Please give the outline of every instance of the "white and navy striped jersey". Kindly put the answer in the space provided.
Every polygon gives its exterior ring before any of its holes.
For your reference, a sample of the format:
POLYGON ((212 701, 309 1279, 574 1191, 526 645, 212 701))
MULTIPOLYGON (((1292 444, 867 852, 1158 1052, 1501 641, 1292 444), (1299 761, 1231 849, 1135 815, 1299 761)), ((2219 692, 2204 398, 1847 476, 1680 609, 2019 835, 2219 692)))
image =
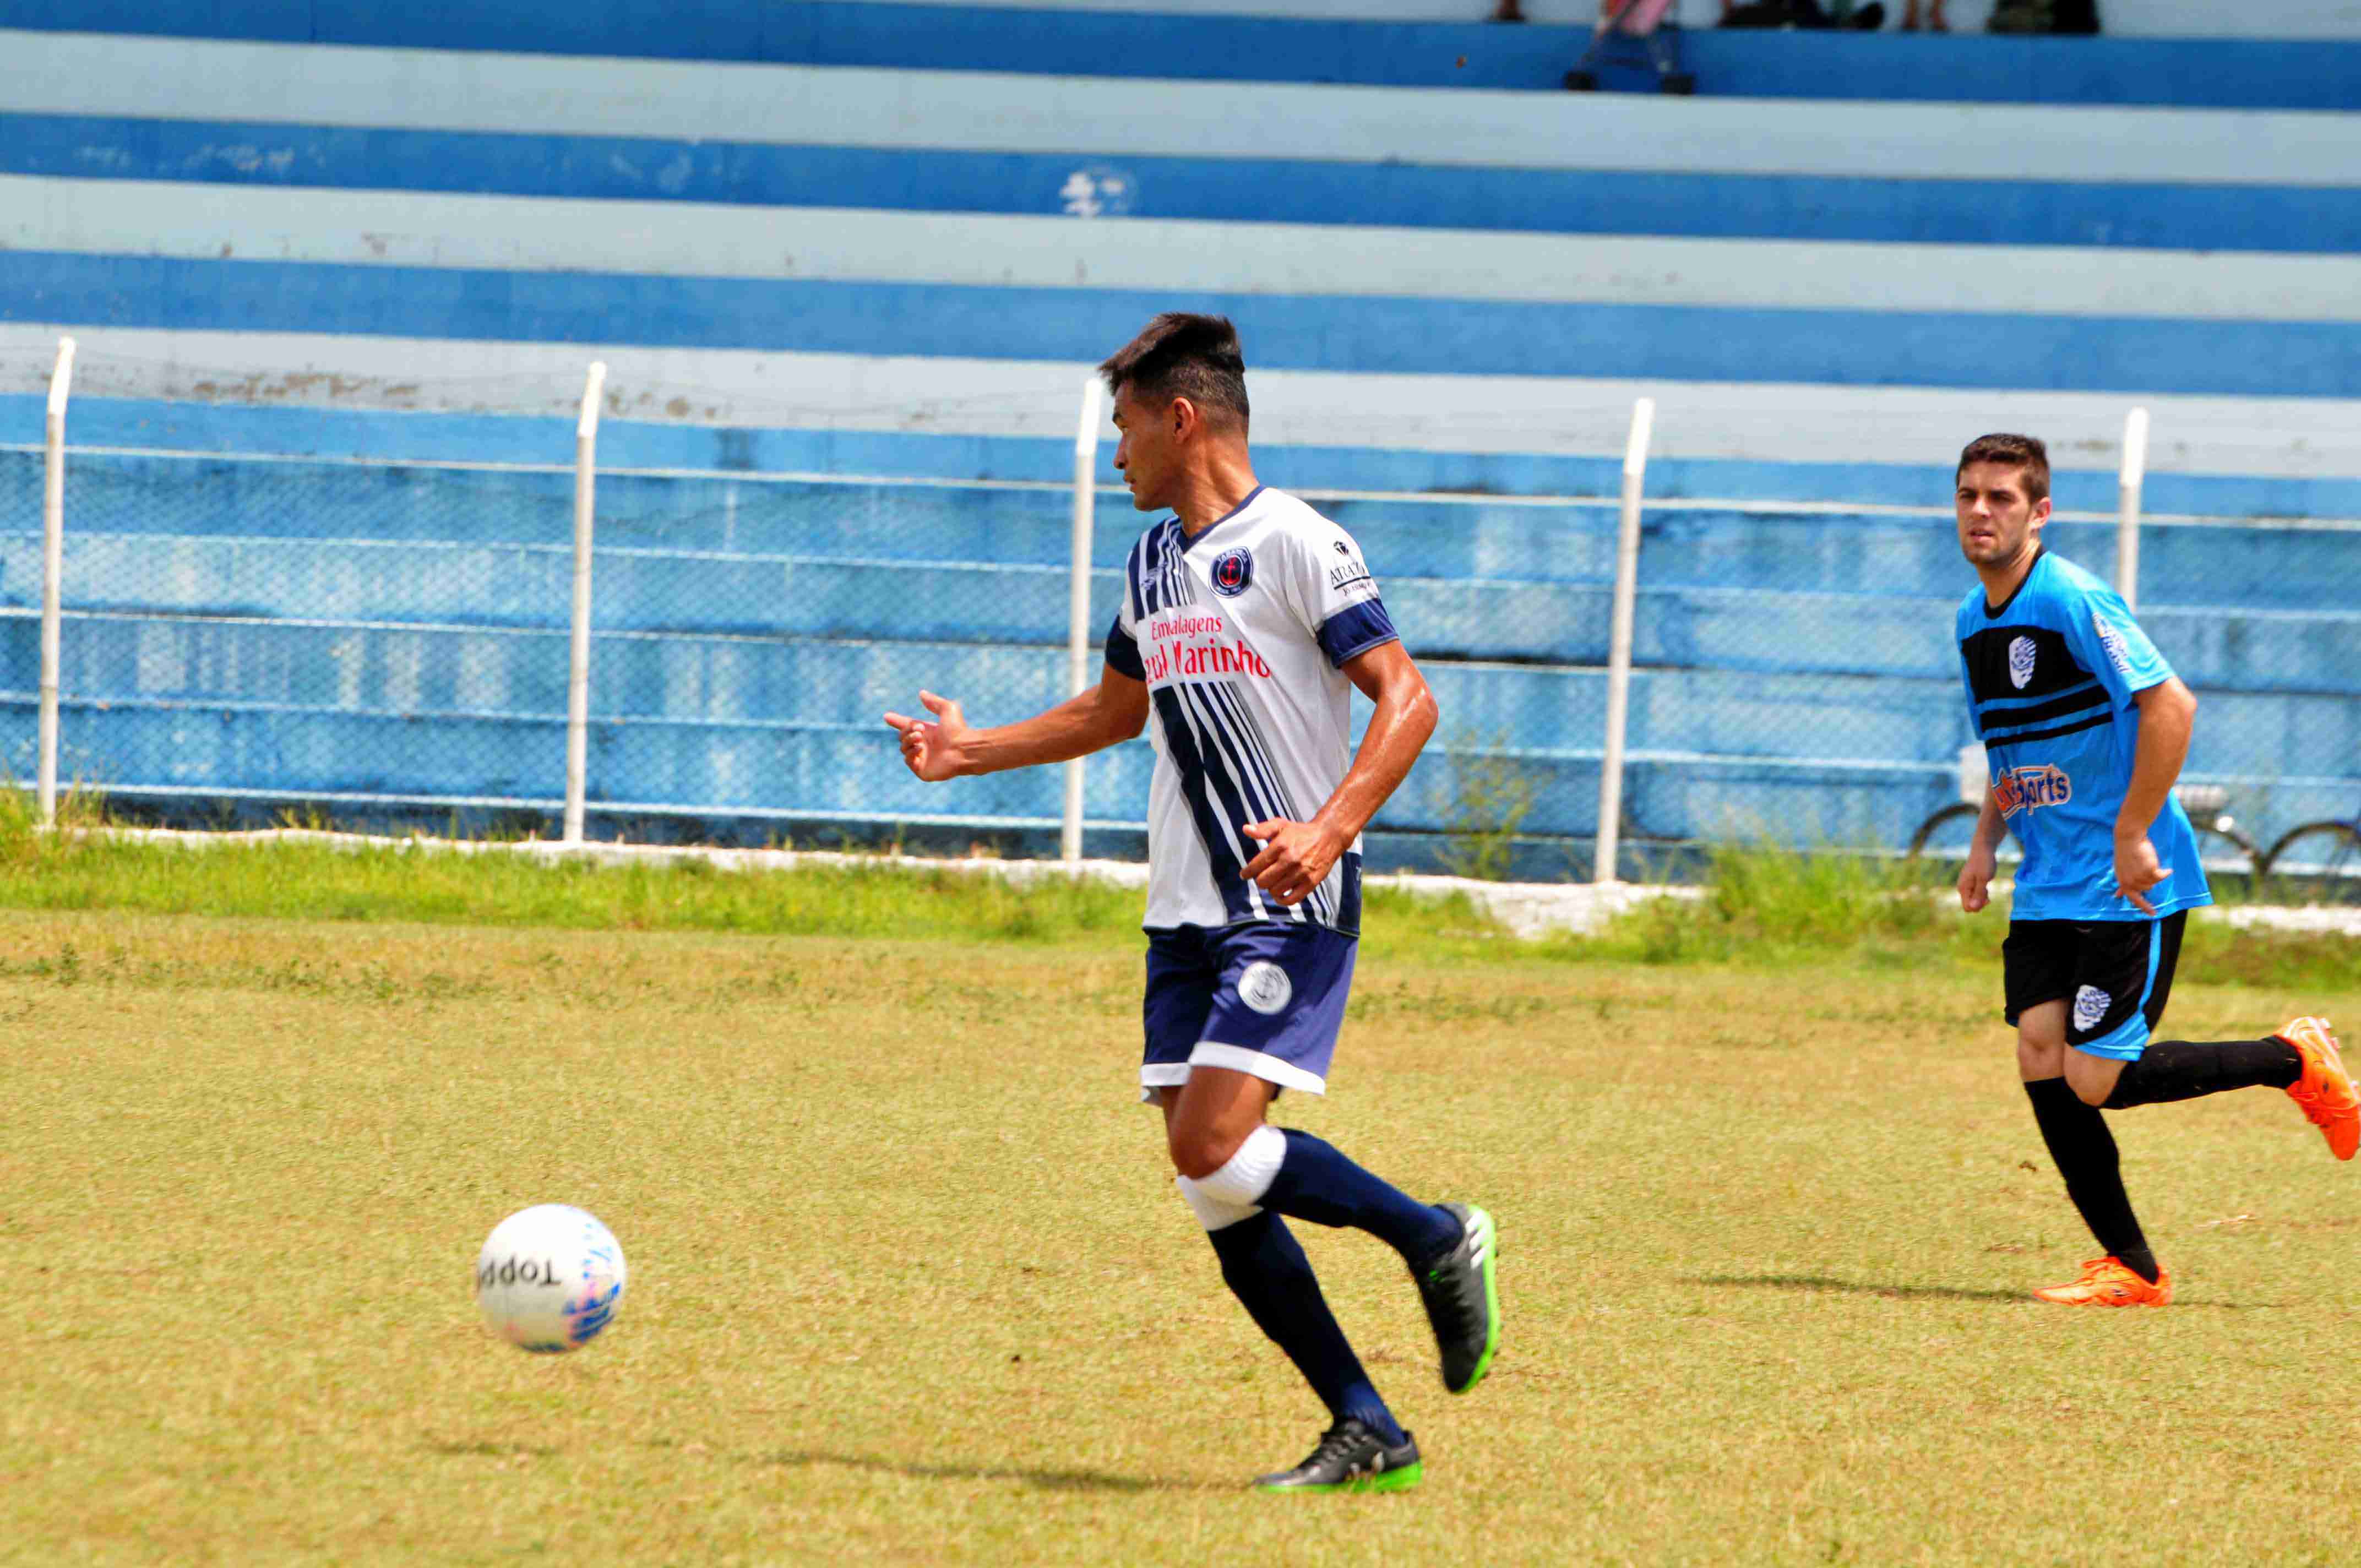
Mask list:
POLYGON ((1150 686, 1150 737, 1157 754, 1148 816, 1150 873, 1146 927, 1220 927, 1252 921, 1313 922, 1351 935, 1358 931, 1362 848, 1359 839, 1309 897, 1291 908, 1277 905, 1238 873, 1260 848, 1242 831, 1246 824, 1279 817, 1309 822, 1341 783, 1350 764, 1350 682, 1342 665, 1398 636, 1356 543, 1338 526, 1290 495, 1260 487, 1230 513, 1191 539, 1173 517, 1153 525, 1129 554, 1126 593, 1106 641, 1108 665, 1150 686))

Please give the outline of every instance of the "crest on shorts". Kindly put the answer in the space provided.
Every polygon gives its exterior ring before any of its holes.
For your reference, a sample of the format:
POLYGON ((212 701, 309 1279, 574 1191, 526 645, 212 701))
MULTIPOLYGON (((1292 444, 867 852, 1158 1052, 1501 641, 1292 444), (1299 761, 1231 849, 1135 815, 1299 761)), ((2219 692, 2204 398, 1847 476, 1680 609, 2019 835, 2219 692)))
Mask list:
POLYGON ((1239 546, 1223 552, 1214 557, 1211 568, 1211 586, 1221 597, 1236 597, 1249 586, 1253 574, 1253 559, 1248 548, 1239 546))
POLYGON ((1237 984, 1238 994, 1246 1006, 1260 1014, 1272 1016, 1284 1009, 1291 999, 1291 981, 1282 966, 1268 960, 1257 960, 1246 966, 1240 975, 1237 984))
POLYGON ((2036 645, 2031 638, 2018 637, 2010 643, 2008 650, 2008 663, 2009 674, 2013 686, 2021 690, 2028 685, 2034 673, 2037 654, 2036 645))
POLYGON ((2077 1031, 2086 1033, 2094 1028, 2105 1016, 2113 1002, 2109 993, 2093 986, 2084 985, 2077 992, 2072 1007, 2072 1023, 2077 1031))

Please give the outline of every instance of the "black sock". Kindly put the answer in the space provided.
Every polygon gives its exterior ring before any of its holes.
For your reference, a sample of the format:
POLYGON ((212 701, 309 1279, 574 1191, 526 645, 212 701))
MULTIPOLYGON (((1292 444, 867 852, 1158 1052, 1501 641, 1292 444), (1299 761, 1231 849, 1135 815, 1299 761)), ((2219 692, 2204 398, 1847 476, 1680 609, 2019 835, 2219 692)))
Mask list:
POLYGON ((1411 1265, 1419 1265, 1458 1245, 1463 1231, 1459 1220, 1440 1208, 1419 1201, 1355 1163, 1327 1142, 1298 1129, 1281 1129, 1287 1146, 1285 1157, 1270 1186, 1255 1202, 1265 1209, 1327 1226, 1360 1228, 1389 1243, 1411 1265))
POLYGON ((1331 1312, 1306 1255, 1279 1215, 1267 1210, 1209 1234, 1225 1280, 1258 1327, 1288 1355, 1336 1420, 1357 1417, 1390 1446, 1405 1442, 1401 1429, 1374 1387, 1331 1312))
POLYGON ((2293 1046, 2277 1037, 2217 1043, 2151 1042, 2139 1058, 2127 1065, 2105 1104, 2109 1110, 2181 1101, 2231 1090, 2259 1086, 2286 1089, 2301 1080, 2302 1058, 2293 1046))
POLYGON ((2065 1182, 2067 1193, 2103 1249, 2151 1284, 2158 1278, 2158 1270, 2121 1180, 2117 1148, 2100 1110, 2082 1102, 2062 1078, 2028 1081, 2024 1085, 2048 1151, 2065 1182))

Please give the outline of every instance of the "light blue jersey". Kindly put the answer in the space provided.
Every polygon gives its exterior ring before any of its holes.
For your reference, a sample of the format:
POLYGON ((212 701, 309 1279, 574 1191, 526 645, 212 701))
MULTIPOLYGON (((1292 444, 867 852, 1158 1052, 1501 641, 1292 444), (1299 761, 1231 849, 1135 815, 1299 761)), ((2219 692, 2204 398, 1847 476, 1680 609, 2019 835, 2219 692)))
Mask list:
MULTIPOLYGON (((2004 818, 2024 850, 2012 907, 2012 920, 2130 920, 2148 918, 2114 891, 2114 829, 2133 770, 2140 721, 2135 695, 2173 677, 2172 670, 2137 625, 2119 595, 2096 576, 2044 550, 2008 602, 1990 608, 1981 587, 1968 594, 1958 610, 1957 631, 1968 698, 2004 818)), ((2169 878, 2147 894, 2158 916, 2212 903, 2191 822, 2177 799, 2169 798, 2148 833, 2169 878)))

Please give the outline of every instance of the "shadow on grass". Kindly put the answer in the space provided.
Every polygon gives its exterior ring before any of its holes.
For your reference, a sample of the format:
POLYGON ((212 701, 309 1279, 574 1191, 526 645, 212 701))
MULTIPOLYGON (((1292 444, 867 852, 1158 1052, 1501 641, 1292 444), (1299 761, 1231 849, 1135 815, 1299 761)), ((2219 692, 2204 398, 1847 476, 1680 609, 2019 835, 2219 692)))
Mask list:
MULTIPOLYGON (((1804 1275, 1689 1277, 1685 1282, 1696 1285, 1832 1292, 1905 1299, 1942 1299, 2036 1305, 2028 1290, 1981 1289, 1959 1288, 1905 1286, 1849 1280, 1834 1277, 1804 1275)), ((2176 1306, 2211 1310, 2239 1311, 2249 1310, 2248 1304, 2219 1301, 2180 1301, 2176 1306)))
POLYGON ((1904 1286, 1849 1280, 1833 1277, 1802 1275, 1690 1277, 1686 1283, 1707 1286, 1758 1288, 1803 1291, 1823 1291, 1875 1296, 1891 1299, 1929 1299, 2015 1303, 2028 1301, 2031 1298, 2024 1291, 1936 1287, 1904 1286))
POLYGON ((925 1480, 983 1481, 1015 1481, 1043 1491, 1134 1493, 1166 1491, 1224 1491, 1234 1489, 1192 1480, 1129 1476, 1088 1470, 1035 1468, 986 1464, 964 1464, 905 1462, 867 1455, 815 1451, 796 1451, 760 1455, 755 1462, 788 1467, 831 1465, 925 1480))

